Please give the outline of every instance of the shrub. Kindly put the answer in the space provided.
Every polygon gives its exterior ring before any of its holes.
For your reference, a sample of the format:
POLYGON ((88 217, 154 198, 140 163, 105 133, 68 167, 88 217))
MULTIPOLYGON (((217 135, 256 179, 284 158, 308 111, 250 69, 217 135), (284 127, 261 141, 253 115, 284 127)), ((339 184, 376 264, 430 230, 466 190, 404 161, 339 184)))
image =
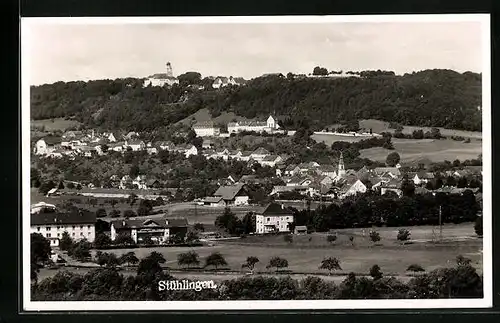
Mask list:
POLYGON ((417 264, 413 264, 409 266, 408 265, 407 271, 418 272, 422 272, 426 270, 421 266, 417 264))

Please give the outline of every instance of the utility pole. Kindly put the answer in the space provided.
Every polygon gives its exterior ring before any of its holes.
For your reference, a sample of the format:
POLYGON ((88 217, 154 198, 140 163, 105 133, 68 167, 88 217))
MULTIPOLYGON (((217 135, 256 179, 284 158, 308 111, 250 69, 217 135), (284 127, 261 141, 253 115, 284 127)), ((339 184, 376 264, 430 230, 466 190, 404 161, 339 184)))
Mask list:
POLYGON ((440 236, 440 242, 442 242, 442 208, 440 204, 439 209, 439 220, 440 236))

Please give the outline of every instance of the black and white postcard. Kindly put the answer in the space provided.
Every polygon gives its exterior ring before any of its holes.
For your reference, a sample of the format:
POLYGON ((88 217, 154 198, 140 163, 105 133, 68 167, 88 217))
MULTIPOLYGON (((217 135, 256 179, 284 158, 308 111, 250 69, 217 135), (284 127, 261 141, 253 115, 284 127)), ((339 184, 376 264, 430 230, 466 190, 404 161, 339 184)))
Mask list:
POLYGON ((492 304, 490 15, 448 15, 89 18, 22 18, 22 55, 23 309, 29 311, 343 309, 490 308, 492 304))

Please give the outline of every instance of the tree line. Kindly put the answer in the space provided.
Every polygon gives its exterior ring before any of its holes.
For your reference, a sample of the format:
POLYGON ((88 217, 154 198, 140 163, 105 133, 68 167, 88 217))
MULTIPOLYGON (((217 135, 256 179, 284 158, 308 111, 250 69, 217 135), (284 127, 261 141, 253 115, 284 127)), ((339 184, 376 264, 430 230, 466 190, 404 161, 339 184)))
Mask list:
POLYGON ((202 108, 208 108, 215 118, 223 112, 231 112, 249 118, 264 117, 274 112, 278 115, 289 116, 282 121, 285 128, 297 128, 301 120, 308 119, 316 130, 335 123, 369 118, 427 127, 441 127, 477 131, 481 131, 481 113, 477 108, 481 103, 481 75, 469 72, 463 73, 435 69, 400 76, 379 72, 364 73, 360 78, 287 78, 273 75, 256 78, 239 87, 230 86, 216 91, 209 86, 202 91, 193 91, 184 83, 170 87, 142 87, 142 80, 133 78, 82 82, 60 82, 31 87, 31 116, 35 119, 62 117, 76 119, 88 127, 100 127, 109 129, 150 130, 173 124, 202 108))

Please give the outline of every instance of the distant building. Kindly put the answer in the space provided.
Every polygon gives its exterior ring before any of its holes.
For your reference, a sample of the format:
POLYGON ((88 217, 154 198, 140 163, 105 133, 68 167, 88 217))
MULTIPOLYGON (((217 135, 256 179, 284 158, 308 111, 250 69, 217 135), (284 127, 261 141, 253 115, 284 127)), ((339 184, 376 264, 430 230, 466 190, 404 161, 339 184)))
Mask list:
POLYGON ((401 181, 396 179, 391 179, 389 182, 383 183, 380 185, 380 192, 382 196, 388 192, 393 192, 397 194, 399 198, 400 197, 401 197, 403 193, 401 189, 401 181))
POLYGON ((150 76, 144 81, 143 86, 145 87, 149 86, 156 87, 171 86, 175 84, 179 84, 179 80, 175 77, 173 75, 172 68, 170 62, 168 62, 167 65, 167 73, 162 73, 154 74, 150 76))
POLYGON ((183 153, 185 156, 187 158, 192 155, 198 155, 198 150, 195 145, 189 144, 182 144, 175 147, 174 150, 175 151, 179 153, 183 153))
POLYGON ((64 232, 68 233, 70 237, 76 241, 83 239, 87 239, 89 242, 93 242, 95 238, 95 229, 96 217, 95 213, 84 211, 77 211, 69 213, 52 212, 46 213, 31 213, 31 232, 42 234, 45 238, 49 240, 51 247, 59 246, 59 242, 64 232))
POLYGON ((256 233, 261 234, 277 232, 290 232, 289 224, 294 222, 294 218, 293 213, 282 205, 275 203, 271 203, 265 207, 262 211, 256 214, 256 233))
POLYGON ((111 239, 115 240, 118 235, 125 235, 131 237, 135 243, 142 243, 147 238, 151 238, 152 241, 157 244, 162 244, 167 243, 172 236, 179 234, 185 237, 188 225, 187 219, 183 218, 181 219, 139 219, 119 220, 111 222, 111 239))
POLYGON ((271 133, 276 131, 281 127, 279 127, 277 118, 271 115, 270 115, 266 121, 240 121, 232 122, 228 123, 228 133, 236 133, 244 131, 252 131, 261 133, 262 132, 267 132, 271 133))
POLYGON ((35 154, 40 155, 47 155, 51 153, 55 150, 60 146, 62 141, 60 137, 51 136, 47 136, 37 141, 35 147, 35 154))
POLYGON ((203 122, 197 122, 197 123, 193 125, 193 129, 198 137, 210 137, 219 136, 220 134, 220 128, 215 126, 213 121, 207 121, 203 122))
POLYGON ((246 190, 246 185, 239 183, 241 184, 230 185, 226 186, 222 186, 213 194, 213 198, 206 198, 203 203, 207 202, 211 205, 215 204, 220 205, 228 206, 232 205, 236 206, 241 205, 248 205, 249 196, 246 190))
POLYGON ((228 79, 228 77, 219 77, 215 78, 214 82, 212 83, 212 87, 216 89, 217 89, 228 86, 229 85, 239 85, 239 84, 231 75, 228 79))
POLYGON ((130 140, 130 141, 126 141, 125 144, 126 147, 130 147, 132 150, 133 151, 139 151, 144 150, 146 146, 143 140, 130 140))
POLYGON ((49 204, 44 202, 41 202, 31 205, 30 212, 31 214, 40 213, 48 213, 55 212, 56 210, 56 206, 52 204, 49 204))

